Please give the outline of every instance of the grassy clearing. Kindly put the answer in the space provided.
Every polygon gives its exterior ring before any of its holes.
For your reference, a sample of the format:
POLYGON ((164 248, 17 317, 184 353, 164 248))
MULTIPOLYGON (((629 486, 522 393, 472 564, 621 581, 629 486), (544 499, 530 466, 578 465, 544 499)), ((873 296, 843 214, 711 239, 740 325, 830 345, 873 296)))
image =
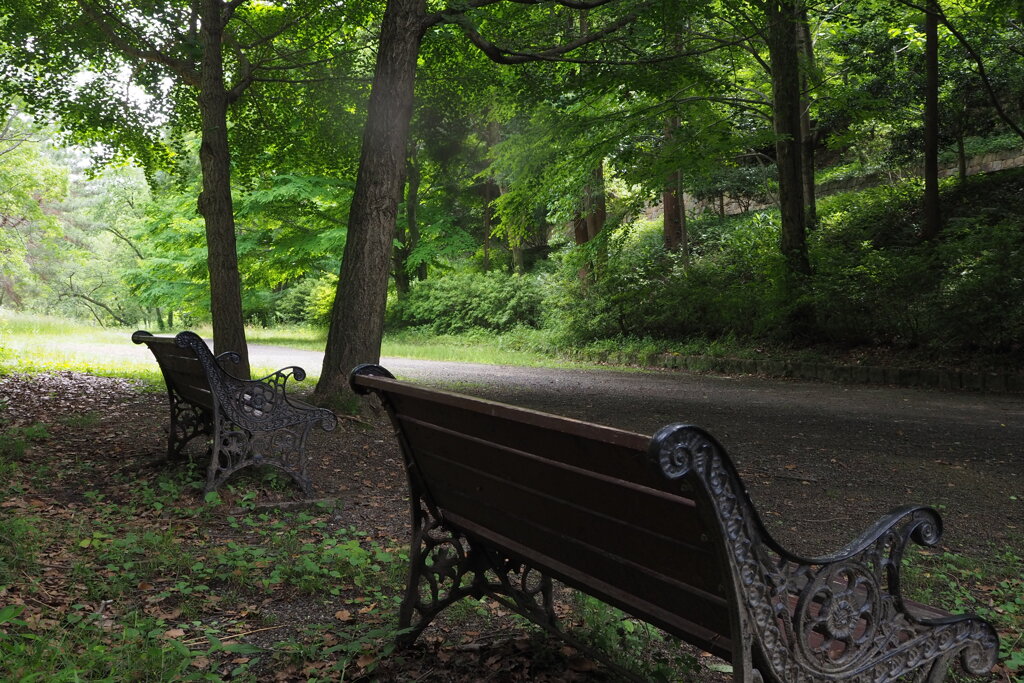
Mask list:
MULTIPOLYGON (((131 344, 130 337, 134 329, 101 327, 81 321, 65 320, 46 316, 0 310, 0 346, 8 350, 7 367, 28 372, 45 372, 73 370, 104 376, 126 376, 160 384, 162 380, 147 348, 131 344), (105 361, 96 361, 98 353, 110 359, 105 361)), ((474 334, 438 336, 421 332, 404 332, 385 336, 381 356, 443 361, 509 365, 561 367, 587 367, 586 363, 559 358, 553 348, 543 348, 534 340, 524 340, 523 335, 488 335, 474 334)), ((279 346, 321 352, 326 342, 326 331, 310 327, 289 326, 276 328, 246 327, 248 343, 279 346)), ((213 333, 209 326, 197 326, 192 329, 206 339, 213 333)), ((278 368, 256 367, 253 373, 268 374, 278 368)), ((320 368, 306 368, 309 378, 315 381, 320 368)))

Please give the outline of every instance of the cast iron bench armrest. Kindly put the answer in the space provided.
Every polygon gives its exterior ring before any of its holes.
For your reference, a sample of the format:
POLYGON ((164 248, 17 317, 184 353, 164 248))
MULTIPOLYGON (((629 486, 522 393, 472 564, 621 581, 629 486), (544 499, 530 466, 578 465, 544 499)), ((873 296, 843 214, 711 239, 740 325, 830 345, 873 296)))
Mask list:
POLYGON ((285 390, 289 377, 301 382, 306 372, 298 366, 289 366, 259 379, 247 380, 236 377, 225 368, 226 363, 239 363, 238 353, 228 351, 214 356, 204 341, 197 335, 189 331, 181 332, 173 338, 155 336, 145 331, 137 331, 131 336, 134 343, 148 345, 160 367, 167 386, 171 412, 168 446, 168 457, 181 458, 186 444, 199 435, 209 438, 210 456, 207 472, 206 492, 213 491, 237 471, 252 465, 267 465, 275 467, 290 475, 308 496, 313 492, 307 469, 306 441, 313 426, 332 431, 338 421, 332 412, 290 398, 285 390))
POLYGON ((784 549, 766 530, 724 448, 707 431, 685 424, 669 425, 651 437, 397 381, 381 366, 365 365, 353 369, 349 382, 357 393, 376 393, 391 416, 406 464, 412 510, 411 572, 400 614, 401 643, 410 644, 441 610, 465 596, 490 596, 579 646, 557 623, 550 579, 558 579, 732 662, 735 681, 891 681, 908 674, 939 682, 957 655, 968 673, 986 675, 996 661, 999 639, 988 621, 903 600, 899 580, 900 564, 909 541, 934 545, 943 530, 937 511, 911 505, 891 512, 838 552, 808 559, 784 549))

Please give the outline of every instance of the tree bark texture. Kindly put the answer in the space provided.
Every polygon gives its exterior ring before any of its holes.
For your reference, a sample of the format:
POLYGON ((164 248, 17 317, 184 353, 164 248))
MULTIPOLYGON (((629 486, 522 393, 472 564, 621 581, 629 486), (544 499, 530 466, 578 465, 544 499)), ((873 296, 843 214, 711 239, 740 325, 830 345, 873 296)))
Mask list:
POLYGON ((802 183, 806 228, 811 231, 817 227, 815 180, 815 153, 816 133, 811 117, 811 80, 809 75, 814 69, 814 49, 806 7, 802 7, 798 29, 800 55, 803 66, 801 73, 801 99, 802 183))
POLYGON ((920 234, 923 239, 934 239, 939 235, 941 224, 939 201, 938 169, 939 133, 938 91, 939 87, 938 39, 938 18, 939 10, 937 0, 928 0, 925 15, 925 57, 924 170, 923 223, 920 234))
POLYGON ((603 163, 599 163, 592 171, 591 179, 587 185, 584 194, 584 205, 587 236, 587 241, 594 239, 604 226, 607 219, 607 209, 603 163))
POLYGON ((781 250, 789 272, 796 276, 809 275, 810 267, 807 253, 802 171, 803 165, 801 131, 801 98, 798 35, 800 14, 797 0, 769 0, 767 5, 768 25, 768 39, 773 97, 773 118, 776 137, 776 152, 779 182, 779 194, 781 221, 781 250))
MULTIPOLYGON (((397 236, 401 246, 394 246, 394 256, 395 282, 398 296, 402 297, 409 292, 412 275, 409 271, 408 260, 411 254, 418 244, 419 234, 417 214, 420 177, 416 146, 414 142, 410 147, 406 163, 405 201, 406 209, 406 225, 404 229, 396 224, 397 236)), ((425 270, 425 264, 421 263, 416 270, 417 279, 425 279, 425 271, 421 277, 420 272, 425 270)))
MULTIPOLYGON (((685 209, 682 188, 682 172, 676 169, 667 175, 662 197, 663 209, 663 237, 665 249, 671 252, 679 252, 683 254, 684 262, 688 255, 688 243, 685 219, 685 209)), ((666 143, 670 140, 679 127, 679 119, 674 117, 666 121, 665 130, 666 143)))
POLYGON ((201 4, 202 18, 201 39, 203 54, 198 100, 201 119, 200 161, 202 174, 202 190, 198 200, 198 208, 205 221, 211 301, 211 311, 215 354, 229 351, 238 352, 241 362, 229 368, 232 374, 248 379, 250 372, 244 328, 231 190, 230 155, 227 126, 227 114, 230 98, 224 82, 223 47, 224 30, 223 3, 219 0, 206 0, 201 4))
POLYGON ((348 372, 358 364, 379 361, 390 261, 398 207, 401 197, 409 126, 412 113, 415 75, 420 44, 426 27, 426 0, 389 0, 382 22, 375 72, 364 130, 359 168, 349 216, 347 237, 331 319, 321 376, 315 391, 318 401, 339 405, 351 404, 354 397, 347 383, 348 372))

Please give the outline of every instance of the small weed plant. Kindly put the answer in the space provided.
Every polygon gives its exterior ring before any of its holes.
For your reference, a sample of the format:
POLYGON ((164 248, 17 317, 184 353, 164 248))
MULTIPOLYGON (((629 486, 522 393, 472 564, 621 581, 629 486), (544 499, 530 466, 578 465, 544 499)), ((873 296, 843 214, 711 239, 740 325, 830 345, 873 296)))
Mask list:
POLYGON ((949 552, 921 551, 905 561, 903 576, 909 597, 922 602, 941 605, 953 613, 973 613, 992 622, 1000 636, 1000 666, 1004 667, 1009 680, 1024 680, 1024 559, 1009 550, 996 550, 981 562, 949 552))
POLYGON ((631 617, 622 611, 584 593, 574 592, 572 604, 575 622, 580 626, 571 634, 597 650, 606 654, 613 663, 650 681, 664 682, 696 679, 698 668, 695 658, 681 649, 677 640, 643 621, 631 617))

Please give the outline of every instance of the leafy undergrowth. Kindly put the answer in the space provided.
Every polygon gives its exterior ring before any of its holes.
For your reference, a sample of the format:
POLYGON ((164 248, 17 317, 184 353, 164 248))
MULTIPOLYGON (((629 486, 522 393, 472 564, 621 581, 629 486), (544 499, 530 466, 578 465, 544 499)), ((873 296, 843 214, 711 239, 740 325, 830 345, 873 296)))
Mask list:
POLYGON ((996 628, 1000 638, 1000 662, 996 668, 1006 680, 1024 680, 1024 570, 1024 560, 1011 550, 1003 547, 978 561, 947 552, 922 549, 906 564, 902 575, 910 595, 919 601, 930 604, 940 604, 953 613, 973 613, 990 621, 996 628))
POLYGON ((216 495, 204 502, 191 487, 188 475, 161 474, 153 483, 112 479, 108 485, 83 491, 82 501, 67 500, 58 490, 40 485, 43 479, 60 485, 82 476, 71 467, 63 477, 22 463, 11 473, 0 522, 0 535, 10 540, 0 552, 0 640, 6 653, 0 671, 11 680, 73 680, 88 679, 147 680, 216 679, 272 671, 290 673, 366 671, 390 648, 403 553, 367 540, 363 533, 339 525, 329 509, 295 513, 243 511, 222 517, 225 506, 216 495), (279 601, 310 603, 303 610, 320 611, 324 623, 289 623, 276 613, 279 601))

